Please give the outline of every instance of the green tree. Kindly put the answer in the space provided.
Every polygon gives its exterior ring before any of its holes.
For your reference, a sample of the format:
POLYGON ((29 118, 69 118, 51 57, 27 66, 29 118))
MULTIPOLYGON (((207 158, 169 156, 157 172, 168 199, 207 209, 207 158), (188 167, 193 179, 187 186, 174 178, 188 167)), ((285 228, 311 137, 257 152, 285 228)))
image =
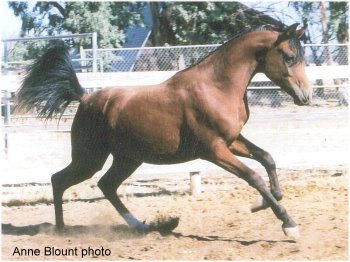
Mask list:
POLYGON ((270 25, 282 29, 283 23, 251 8, 239 2, 152 2, 152 9, 154 16, 154 25, 152 33, 152 45, 158 45, 169 44, 169 45, 221 43, 244 31, 260 26, 270 25), (159 12, 160 8, 163 12, 159 12))
POLYGON ((143 5, 141 3, 121 2, 82 2, 84 1, 74 2, 69 1, 67 2, 59 1, 43 2, 39 1, 34 3, 28 2, 9 2, 9 7, 13 9, 15 15, 21 17, 22 23, 21 36, 27 36, 58 35, 64 33, 83 33, 98 32, 98 41, 99 47, 109 48, 110 47, 120 47, 122 43, 126 40, 125 30, 135 24, 142 24, 142 18, 138 9, 143 5))
POLYGON ((301 20, 303 20, 309 24, 310 35, 311 34, 314 41, 320 41, 316 38, 321 37, 323 42, 326 42, 335 38, 338 42, 343 43, 348 42, 348 27, 349 3, 346 1, 336 1, 338 2, 330 1, 323 1, 301 2, 297 1, 295 2, 291 2, 291 5, 297 12, 301 16, 301 20))
POLYGON ((330 24, 332 28, 336 35, 337 39, 339 43, 347 43, 349 40, 349 34, 348 30, 349 26, 348 22, 349 18, 348 16, 349 14, 349 2, 347 1, 340 2, 329 2, 329 6, 330 14, 329 18, 330 24))
MULTIPOLYGON (((348 43, 348 28, 349 2, 333 2, 319 1, 317 2, 292 2, 292 5, 302 17, 305 24, 309 24, 308 29, 308 36, 309 34, 308 42, 315 42, 328 44, 332 41, 336 41, 339 43, 348 43)), ((348 52, 347 48, 343 46, 333 50, 327 45, 323 47, 319 46, 310 47, 311 53, 312 54, 308 59, 317 65, 325 63, 328 65, 332 65, 336 61, 339 65, 344 65, 348 64, 348 52)), ((317 88, 314 93, 320 97, 324 97, 325 93, 323 88, 317 88)), ((337 79, 333 79, 335 85, 340 85, 343 80, 337 79)), ((317 80, 316 85, 323 85, 323 80, 317 80)), ((339 99, 343 103, 347 104, 346 98, 339 99)))
MULTIPOLYGON (((312 2, 291 2, 291 4, 300 15, 300 19, 304 21, 308 26, 307 30, 309 38, 304 42, 317 43, 321 43, 328 44, 329 42, 348 43, 348 27, 349 3, 345 1, 341 2, 314 1, 312 2)), ((319 65, 325 62, 329 64, 333 63, 332 53, 326 45, 321 53, 319 52, 321 47, 311 47, 312 54, 311 58, 316 65, 319 65)), ((343 48, 339 48, 337 57, 338 61, 337 62, 341 64, 347 64, 347 51, 343 48)))
MULTIPOLYGON (((140 10, 143 6, 143 3, 122 2, 103 2, 91 2, 53 1, 47 2, 40 1, 36 2, 9 2, 9 7, 13 9, 15 15, 21 17, 22 22, 21 33, 21 37, 30 36, 44 36, 68 34, 97 32, 98 48, 116 48, 121 47, 126 40, 126 30, 135 24, 142 25, 142 18, 140 10)), ((38 56, 46 46, 50 45, 54 41, 30 41, 26 42, 18 42, 13 46, 9 46, 10 54, 8 57, 9 62, 14 61, 25 61, 30 60, 38 56)), ((90 38, 74 38, 63 40, 72 47, 78 47, 91 48, 92 42, 90 38)), ((115 54, 111 52, 100 54, 100 56, 103 60, 104 69, 107 71, 115 59, 115 54)))

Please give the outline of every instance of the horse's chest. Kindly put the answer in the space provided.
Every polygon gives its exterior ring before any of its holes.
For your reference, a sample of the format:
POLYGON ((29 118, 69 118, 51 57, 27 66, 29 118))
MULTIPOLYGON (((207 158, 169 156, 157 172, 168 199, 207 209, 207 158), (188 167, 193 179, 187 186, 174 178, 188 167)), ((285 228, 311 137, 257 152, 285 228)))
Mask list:
POLYGON ((247 120, 247 116, 245 112, 241 111, 242 112, 235 112, 222 118, 224 120, 219 124, 218 125, 218 130, 220 135, 226 140, 231 140, 237 137, 241 132, 241 131, 247 120))
POLYGON ((187 118, 188 124, 194 135, 198 140, 200 145, 201 143, 205 147, 210 146, 211 141, 217 138, 220 138, 225 141, 229 144, 239 135, 242 129, 248 118, 248 114, 246 109, 244 105, 236 104, 225 103, 221 102, 216 104, 216 106, 209 106, 204 109, 200 110, 190 110, 186 118, 187 118))
POLYGON ((234 104, 233 106, 229 107, 225 110, 221 110, 221 113, 218 114, 216 120, 216 124, 218 131, 220 134, 228 139, 232 139, 238 136, 249 117, 249 113, 248 109, 243 102, 238 104, 234 104))
POLYGON ((238 121, 242 127, 243 127, 248 120, 249 118, 249 114, 250 114, 247 100, 245 95, 243 102, 240 105, 238 109, 238 121))

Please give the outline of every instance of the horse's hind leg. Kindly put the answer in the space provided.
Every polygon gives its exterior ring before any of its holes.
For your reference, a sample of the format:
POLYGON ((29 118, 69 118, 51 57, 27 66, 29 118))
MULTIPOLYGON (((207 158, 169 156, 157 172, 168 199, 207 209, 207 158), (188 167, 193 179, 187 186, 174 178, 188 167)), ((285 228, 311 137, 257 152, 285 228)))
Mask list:
MULTIPOLYGON (((266 170, 269 177, 271 194, 272 193, 276 200, 281 200, 283 196, 279 183, 276 168, 275 162, 271 155, 267 152, 252 143, 245 138, 240 134, 237 139, 230 145, 229 149, 236 155, 244 157, 253 159, 257 161, 263 165, 266 170)), ((262 198, 257 201, 257 203, 252 206, 252 212, 254 212, 267 208, 268 206, 267 202, 262 198)))
POLYGON ((92 177, 97 171, 101 169, 108 155, 107 153, 103 155, 96 155, 94 158, 86 156, 87 155, 77 158, 73 158, 72 162, 68 166, 62 170, 54 174, 51 179, 53 191, 53 195, 55 211, 56 228, 61 230, 64 226, 64 223, 62 205, 62 199, 64 191, 70 187, 92 177))
POLYGON ((121 201, 118 196, 116 192, 118 188, 122 183, 126 179, 142 164, 131 159, 121 158, 115 157, 112 165, 106 174, 99 180, 98 185, 101 190, 105 196, 117 210, 131 228, 134 228, 141 232, 146 232, 149 230, 149 226, 141 222, 134 217, 121 201))

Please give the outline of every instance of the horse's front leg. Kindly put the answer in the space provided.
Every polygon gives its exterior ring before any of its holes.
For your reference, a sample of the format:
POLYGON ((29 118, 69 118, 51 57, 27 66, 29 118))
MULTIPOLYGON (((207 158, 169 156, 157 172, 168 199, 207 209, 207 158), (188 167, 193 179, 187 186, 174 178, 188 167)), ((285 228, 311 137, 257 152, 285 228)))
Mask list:
POLYGON ((212 145, 209 153, 206 159, 243 179, 251 186, 258 190, 259 192, 271 208, 278 219, 279 219, 283 222, 282 227, 285 234, 290 237, 295 238, 299 238, 299 231, 297 225, 288 214, 285 208, 280 205, 269 189, 266 185, 264 180, 253 170, 248 167, 234 156, 223 140, 217 139, 212 145))
MULTIPOLYGON (((271 155, 267 152, 252 143, 245 138, 240 134, 235 141, 229 147, 230 151, 236 155, 244 157, 253 159, 257 161, 263 165, 266 170, 269 177, 270 187, 271 192, 276 200, 280 201, 283 196, 279 183, 277 174, 275 162, 271 155)), ((253 213, 269 207, 267 201, 262 198, 259 198, 257 202, 253 204, 251 209, 253 213)))

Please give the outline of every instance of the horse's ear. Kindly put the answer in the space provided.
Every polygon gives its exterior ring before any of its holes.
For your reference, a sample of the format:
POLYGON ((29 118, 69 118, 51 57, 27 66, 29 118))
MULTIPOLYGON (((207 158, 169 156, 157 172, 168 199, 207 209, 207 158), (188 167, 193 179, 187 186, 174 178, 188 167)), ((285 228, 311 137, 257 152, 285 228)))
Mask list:
POLYGON ((301 28, 301 29, 295 31, 295 34, 298 39, 302 39, 300 38, 304 35, 305 31, 305 28, 301 28))
POLYGON ((307 24, 304 24, 304 27, 295 31, 295 34, 298 39, 302 39, 300 38, 304 35, 307 28, 307 24))
MULTIPOLYGON (((295 35, 299 36, 297 33, 297 31, 301 31, 300 30, 296 30, 299 25, 299 23, 296 23, 290 26, 285 30, 283 34, 285 38, 289 38, 294 35, 295 35)), ((303 33, 300 36, 301 37, 303 33)))
POLYGON ((279 45, 281 42, 291 38, 293 36, 297 36, 295 37, 299 38, 303 35, 304 31, 303 29, 297 30, 296 29, 299 25, 299 23, 295 23, 287 28, 286 30, 281 33, 275 43, 275 46, 279 45))

